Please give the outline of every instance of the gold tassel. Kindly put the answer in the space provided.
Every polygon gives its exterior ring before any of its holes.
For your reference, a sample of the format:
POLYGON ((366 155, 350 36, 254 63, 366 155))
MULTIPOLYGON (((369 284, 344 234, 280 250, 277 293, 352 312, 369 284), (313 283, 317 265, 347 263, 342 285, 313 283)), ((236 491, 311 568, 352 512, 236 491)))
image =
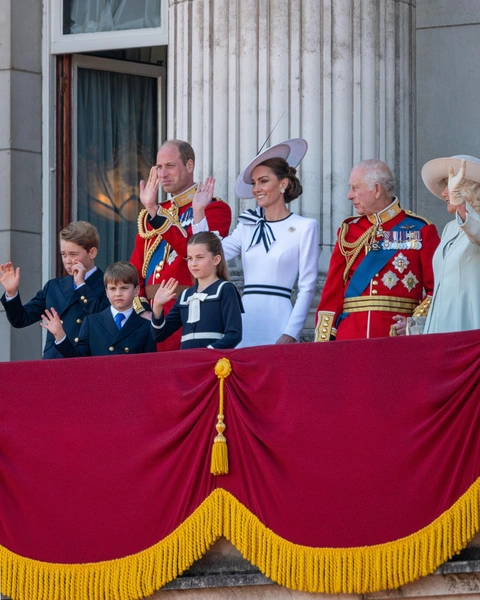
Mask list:
POLYGON ((217 422, 216 426, 217 434, 214 440, 211 457, 211 473, 214 475, 223 475, 228 474, 229 470, 228 459, 228 450, 225 436, 223 434, 226 428, 224 421, 224 379, 229 376, 232 370, 230 361, 225 358, 221 358, 217 363, 215 367, 215 373, 219 379, 219 394, 220 398, 219 403, 219 412, 217 416, 217 422))

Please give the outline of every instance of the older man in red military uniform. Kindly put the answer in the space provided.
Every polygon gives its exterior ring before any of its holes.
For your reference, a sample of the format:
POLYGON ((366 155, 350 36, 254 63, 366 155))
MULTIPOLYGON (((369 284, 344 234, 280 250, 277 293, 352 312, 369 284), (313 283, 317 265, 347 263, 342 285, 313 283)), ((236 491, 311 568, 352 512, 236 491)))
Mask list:
MULTIPOLYGON (((187 266, 186 260, 188 239, 192 236, 192 224, 201 221, 204 215, 202 207, 200 217, 196 216, 197 211, 196 200, 213 194, 214 179, 207 178, 204 186, 194 183, 195 154, 189 143, 179 140, 169 140, 162 145, 157 154, 157 164, 152 168, 147 182, 140 181, 140 199, 145 208, 140 213, 138 219, 138 231, 131 260, 139 272, 140 282, 140 293, 134 304, 135 310, 145 316, 150 309, 150 304, 160 283, 172 277, 179 281, 177 293, 192 285, 192 278, 187 266), (159 184, 171 197, 165 202, 157 204, 159 184)), ((205 208, 211 230, 216 231, 223 237, 227 236, 231 222, 231 211, 229 205, 215 198, 205 208)), ((171 350, 180 348, 181 331, 171 336, 167 341, 157 345, 158 350, 171 350)), ((165 307, 165 313, 169 312, 173 302, 165 307)))
POLYGON ((381 160, 366 160, 355 166, 350 174, 348 199, 352 202, 358 216, 347 218, 340 228, 316 316, 316 341, 340 340, 360 338, 373 338, 396 334, 395 323, 399 316, 427 315, 433 289, 432 257, 440 239, 435 227, 425 219, 401 208, 398 199, 393 195, 394 187, 393 176, 388 166, 381 160))

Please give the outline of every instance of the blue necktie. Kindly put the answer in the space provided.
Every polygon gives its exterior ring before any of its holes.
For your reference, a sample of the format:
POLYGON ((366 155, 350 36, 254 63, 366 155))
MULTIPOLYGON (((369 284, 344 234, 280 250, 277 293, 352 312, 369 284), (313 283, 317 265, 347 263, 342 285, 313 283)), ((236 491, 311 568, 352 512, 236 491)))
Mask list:
POLYGON ((115 322, 119 330, 121 329, 122 325, 122 323, 125 319, 126 318, 124 314, 119 312, 119 313, 116 314, 115 318, 115 322))

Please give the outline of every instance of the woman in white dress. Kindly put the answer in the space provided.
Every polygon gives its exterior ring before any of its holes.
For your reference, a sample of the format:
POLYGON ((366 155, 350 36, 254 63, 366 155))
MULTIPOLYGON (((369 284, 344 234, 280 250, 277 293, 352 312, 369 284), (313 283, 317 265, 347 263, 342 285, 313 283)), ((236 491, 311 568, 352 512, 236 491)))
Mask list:
MULTIPOLYGON (((293 138, 269 148, 251 161, 239 176, 235 185, 235 194, 241 198, 255 197, 258 207, 254 210, 247 210, 239 216, 239 223, 231 235, 222 241, 226 260, 241 256, 243 265, 245 286, 242 299, 245 311, 243 318, 243 341, 236 347, 289 343, 298 341, 306 320, 315 290, 318 266, 318 224, 316 220, 299 216, 289 210, 288 204, 302 193, 302 187, 296 175, 296 168, 308 149, 305 140, 293 138), (291 299, 292 289, 298 277, 298 293, 293 307, 291 299)), ((208 229, 208 221, 204 220, 194 225, 194 231, 208 229)))
POLYGON ((448 158, 438 158, 426 163, 422 170, 422 178, 427 188, 437 197, 445 201, 448 212, 456 217, 445 226, 442 234, 441 241, 433 257, 434 283, 434 290, 432 302, 425 324, 424 333, 456 332, 480 328, 480 160, 474 157, 461 155, 448 158))

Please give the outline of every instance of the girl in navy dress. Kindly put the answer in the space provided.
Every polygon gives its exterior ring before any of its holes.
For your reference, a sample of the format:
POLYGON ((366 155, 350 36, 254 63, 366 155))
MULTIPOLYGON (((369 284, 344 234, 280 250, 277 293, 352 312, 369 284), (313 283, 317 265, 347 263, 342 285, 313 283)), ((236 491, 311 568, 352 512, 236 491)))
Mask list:
POLYGON ((188 268, 196 281, 195 285, 183 291, 166 317, 163 312, 164 305, 177 297, 176 290, 179 282, 172 278, 161 283, 155 295, 153 303, 152 331, 155 342, 163 341, 182 326, 181 349, 206 348, 226 349, 235 347, 242 340, 242 322, 241 315, 243 308, 240 297, 235 287, 229 280, 228 270, 224 256, 220 238, 212 232, 201 232, 192 236, 188 242, 187 255, 188 268))

